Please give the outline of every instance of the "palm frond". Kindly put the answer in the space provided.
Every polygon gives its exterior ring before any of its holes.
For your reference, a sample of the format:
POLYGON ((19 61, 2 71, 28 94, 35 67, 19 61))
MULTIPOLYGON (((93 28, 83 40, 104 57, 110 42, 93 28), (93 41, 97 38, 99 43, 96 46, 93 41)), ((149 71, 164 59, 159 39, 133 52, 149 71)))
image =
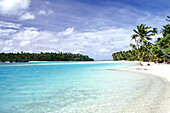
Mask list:
POLYGON ((138 30, 133 29, 133 30, 136 34, 140 34, 136 31, 138 30))
POLYGON ((152 40, 152 38, 148 37, 145 38, 150 41, 152 40))

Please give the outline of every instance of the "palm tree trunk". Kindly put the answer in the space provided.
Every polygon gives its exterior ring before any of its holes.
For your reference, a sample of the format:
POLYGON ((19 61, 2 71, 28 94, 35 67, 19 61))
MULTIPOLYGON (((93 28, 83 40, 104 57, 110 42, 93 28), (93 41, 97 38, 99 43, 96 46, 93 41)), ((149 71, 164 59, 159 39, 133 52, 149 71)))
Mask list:
POLYGON ((143 45, 151 54, 155 56, 145 45, 143 45))
POLYGON ((147 43, 151 43, 150 44, 156 47, 163 52, 166 56, 170 58, 170 55, 169 55, 161 49, 161 48, 150 42, 147 43))
POLYGON ((135 51, 135 55, 138 56, 138 54, 136 50, 137 49, 132 49, 135 51))

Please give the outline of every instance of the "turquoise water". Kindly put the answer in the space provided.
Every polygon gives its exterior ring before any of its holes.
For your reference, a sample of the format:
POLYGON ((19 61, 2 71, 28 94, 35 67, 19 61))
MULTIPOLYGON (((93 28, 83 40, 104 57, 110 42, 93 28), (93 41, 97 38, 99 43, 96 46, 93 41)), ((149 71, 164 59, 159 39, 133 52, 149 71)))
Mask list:
POLYGON ((65 63, 73 63, 71 62, 36 62, 32 63, 0 63, 0 113, 132 113, 132 111, 135 113, 155 113, 158 109, 165 96, 166 88, 167 87, 164 81, 158 78, 151 76, 147 76, 140 74, 124 71, 113 70, 120 67, 130 66, 136 64, 128 63, 103 63, 95 62, 97 63, 77 64, 62 64, 65 63))

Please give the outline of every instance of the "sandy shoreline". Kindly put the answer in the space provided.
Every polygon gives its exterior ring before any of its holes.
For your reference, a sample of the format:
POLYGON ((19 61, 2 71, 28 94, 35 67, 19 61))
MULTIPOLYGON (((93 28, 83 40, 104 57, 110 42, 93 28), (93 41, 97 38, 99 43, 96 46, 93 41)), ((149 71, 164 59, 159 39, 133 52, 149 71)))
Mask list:
POLYGON ((157 113, 170 113, 170 65, 168 64, 156 64, 152 62, 141 62, 141 63, 143 66, 140 65, 136 66, 132 66, 124 68, 120 68, 120 70, 124 70, 133 72, 147 74, 149 77, 149 75, 151 76, 155 76, 161 79, 165 79, 164 80, 167 84, 167 88, 164 88, 168 90, 167 91, 164 97, 165 100, 161 103, 160 110, 159 109, 157 113), (151 66, 146 65, 149 63, 150 65, 151 66))
POLYGON ((144 73, 154 75, 165 79, 169 81, 170 83, 170 65, 168 64, 154 64, 153 62, 140 62, 144 65, 143 66, 137 65, 139 66, 131 66, 120 70, 125 70, 129 71, 136 72, 144 73), (151 66, 146 65, 149 63, 150 65, 151 66))

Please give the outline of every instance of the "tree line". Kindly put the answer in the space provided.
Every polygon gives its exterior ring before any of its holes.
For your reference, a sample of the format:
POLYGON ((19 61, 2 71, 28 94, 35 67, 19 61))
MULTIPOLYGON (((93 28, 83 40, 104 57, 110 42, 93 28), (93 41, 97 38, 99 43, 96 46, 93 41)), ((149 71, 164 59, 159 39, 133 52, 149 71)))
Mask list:
MULTIPOLYGON (((142 24, 139 26, 138 24, 137 29, 133 29, 134 33, 131 37, 131 40, 135 40, 136 44, 130 44, 130 45, 132 48, 132 50, 124 51, 117 52, 112 54, 113 60, 115 61, 120 60, 137 61, 147 61, 160 62, 164 62, 168 61, 169 58, 170 60, 170 24, 164 25, 162 29, 161 28, 162 37, 158 38, 155 42, 156 43, 152 43, 152 39, 158 32, 158 30, 159 29, 146 26, 146 24, 142 24)), ((169 18, 170 18, 168 15, 167 21, 170 21, 169 18)))
POLYGON ((20 52, 22 53, 16 52, 18 53, 0 53, 0 61, 3 62, 9 61, 10 62, 22 62, 37 61, 94 61, 94 59, 87 57, 89 56, 79 54, 65 53, 59 52, 61 53, 46 53, 48 52, 44 53, 43 52, 39 53, 32 53, 20 52))

